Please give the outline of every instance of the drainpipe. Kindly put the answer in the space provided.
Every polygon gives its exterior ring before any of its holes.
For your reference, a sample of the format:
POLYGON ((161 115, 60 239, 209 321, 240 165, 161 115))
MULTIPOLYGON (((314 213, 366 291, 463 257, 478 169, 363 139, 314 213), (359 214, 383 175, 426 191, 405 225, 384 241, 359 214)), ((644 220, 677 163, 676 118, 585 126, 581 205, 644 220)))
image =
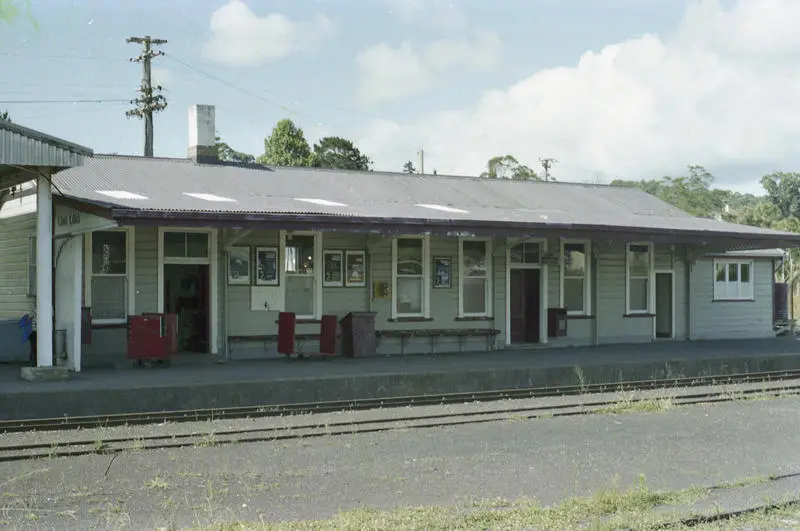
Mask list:
POLYGON ((684 251, 684 262, 686 270, 686 323, 686 339, 690 341, 694 339, 694 332, 693 309, 694 303, 692 295, 693 271, 693 262, 689 254, 690 252, 687 246, 684 251))

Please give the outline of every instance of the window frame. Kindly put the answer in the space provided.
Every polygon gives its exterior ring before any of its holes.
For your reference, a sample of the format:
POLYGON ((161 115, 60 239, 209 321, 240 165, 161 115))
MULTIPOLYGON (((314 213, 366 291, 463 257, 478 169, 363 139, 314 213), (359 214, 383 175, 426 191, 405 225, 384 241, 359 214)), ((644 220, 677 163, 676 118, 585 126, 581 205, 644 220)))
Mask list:
POLYGON ((298 320, 317 320, 321 319, 323 306, 322 302, 323 294, 323 272, 322 233, 318 231, 280 231, 279 254, 279 281, 281 288, 285 295, 288 282, 288 277, 300 276, 304 277, 308 275, 300 275, 286 272, 286 240, 288 236, 313 236, 314 240, 313 304, 313 314, 305 315, 296 314, 295 318, 298 320))
POLYGON ((565 293, 564 286, 566 278, 581 278, 566 275, 565 258, 565 246, 571 244, 579 244, 584 246, 584 252, 586 259, 584 276, 583 277, 583 298, 584 306, 582 310, 571 310, 567 309, 567 316, 591 316, 592 307, 591 302, 591 283, 592 261, 592 251, 591 240, 585 239, 562 239, 560 243, 559 269, 560 285, 560 308, 565 308, 565 293))
POLYGON ((626 308, 626 315, 649 315, 653 314, 655 264, 654 255, 654 246, 652 242, 627 242, 625 248, 626 308), (630 273, 630 250, 631 246, 646 246, 648 249, 648 276, 646 277, 632 277, 630 273), (648 282, 647 291, 647 300, 645 309, 641 309, 631 310, 630 297, 631 294, 630 283, 633 278, 639 279, 647 278, 648 282))
POLYGON ((459 301, 458 318, 481 317, 492 317, 494 305, 493 302, 493 243, 492 238, 486 237, 460 237, 458 245, 458 265, 459 269, 458 288, 459 290, 458 295, 459 301), (486 255, 486 273, 485 277, 468 277, 471 278, 485 278, 485 312, 464 312, 464 281, 466 277, 464 263, 464 254, 463 247, 465 242, 475 242, 477 241, 484 242, 486 255))
MULTIPOLYGON (((430 237, 426 235, 405 235, 392 238, 392 260, 391 264, 392 270, 391 303, 391 315, 393 320, 412 318, 417 318, 430 319, 431 268, 430 261, 430 237), (397 310, 397 283, 398 277, 403 277, 408 275, 397 275, 398 257, 398 248, 397 244, 400 239, 418 240, 422 240, 422 266, 421 285, 422 311, 413 313, 399 313, 397 310)), ((416 278, 417 274, 412 277, 416 278)))
POLYGON ((36 297, 37 293, 37 277, 38 273, 37 256, 37 235, 32 235, 28 237, 27 275, 27 297, 36 297))
POLYGON ((751 259, 729 258, 715 258, 712 262, 712 300, 716 302, 741 301, 755 301, 755 283, 754 279, 755 273, 755 260, 751 259), (738 293, 741 293, 741 265, 748 265, 750 272, 750 283, 751 288, 748 296, 726 297, 722 297, 718 296, 716 274, 718 264, 725 264, 726 279, 725 282, 726 286, 732 282, 728 279, 729 275, 729 265, 737 265, 737 275, 738 293))
POLYGON ((212 240, 212 229, 202 228, 185 228, 161 227, 159 231, 159 242, 163 264, 179 264, 202 265, 209 264, 216 258, 212 256, 213 249, 212 240), (206 257, 175 257, 166 255, 165 237, 167 233, 181 233, 185 234, 194 233, 202 233, 207 235, 207 249, 208 253, 206 257))
POLYGON ((92 280, 95 276, 106 277, 126 277, 126 317, 110 319, 92 319, 92 323, 100 325, 121 324, 127 324, 128 316, 135 315, 135 227, 122 227, 105 229, 85 233, 84 238, 84 298, 86 305, 92 306, 92 280), (92 251, 94 232, 124 232, 126 239, 126 270, 125 274, 95 274, 93 270, 92 251))

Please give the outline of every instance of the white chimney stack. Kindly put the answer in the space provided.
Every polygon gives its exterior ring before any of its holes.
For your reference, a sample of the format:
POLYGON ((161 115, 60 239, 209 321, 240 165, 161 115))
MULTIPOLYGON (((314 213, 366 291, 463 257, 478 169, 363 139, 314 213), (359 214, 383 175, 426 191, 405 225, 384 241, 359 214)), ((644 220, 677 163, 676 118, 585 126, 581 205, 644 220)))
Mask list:
POLYGON ((216 138, 215 121, 215 109, 213 105, 207 105, 195 104, 190 107, 189 114, 189 139, 188 156, 197 163, 213 163, 218 161, 217 151, 215 139, 216 138))

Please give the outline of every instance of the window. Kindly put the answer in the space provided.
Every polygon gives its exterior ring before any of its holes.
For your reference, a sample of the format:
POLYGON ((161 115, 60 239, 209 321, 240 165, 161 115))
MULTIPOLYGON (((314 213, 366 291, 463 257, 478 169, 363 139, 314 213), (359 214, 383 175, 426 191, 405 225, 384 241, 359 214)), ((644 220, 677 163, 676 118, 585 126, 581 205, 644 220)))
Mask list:
POLYGON ((128 266, 129 262, 128 249, 128 235, 126 231, 99 231, 89 234, 89 261, 87 267, 90 273, 90 285, 92 316, 96 322, 125 322, 128 314, 128 266))
POLYGON ((397 238, 393 242, 394 271, 395 275, 394 300, 394 317, 425 317, 427 310, 426 298, 428 293, 426 280, 428 273, 427 261, 428 251, 428 240, 424 238, 397 238))
POLYGON ((491 244, 490 240, 461 240, 460 245, 460 316, 488 316, 490 312, 491 275, 490 270, 491 244))
POLYGON ((209 259, 209 233, 205 231, 201 232, 165 232, 163 236, 164 257, 170 259, 209 259))
POLYGON ((512 246, 509 251, 509 259, 512 264, 541 264, 541 244, 538 242, 524 242, 512 246))
POLYGON ((562 286, 561 297, 561 306, 567 309, 567 313, 571 315, 589 315, 590 286, 589 275, 589 252, 590 246, 588 242, 566 242, 562 242, 561 263, 562 286))
POLYGON ((37 290, 37 240, 36 236, 30 236, 28 240, 28 283, 27 294, 32 297, 36 296, 37 290))
POLYGON ((714 273, 715 277, 714 288, 714 300, 752 300, 754 295, 752 276, 753 270, 753 261, 746 261, 714 260, 714 273))
POLYGON ((648 313, 650 309, 650 301, 652 262, 652 246, 648 243, 630 243, 627 247, 627 313, 631 314, 640 313, 648 313))
POLYGON ((284 262, 286 311, 295 313, 298 318, 315 319, 316 299, 316 271, 315 266, 316 246, 315 235, 285 234, 285 255, 284 262))

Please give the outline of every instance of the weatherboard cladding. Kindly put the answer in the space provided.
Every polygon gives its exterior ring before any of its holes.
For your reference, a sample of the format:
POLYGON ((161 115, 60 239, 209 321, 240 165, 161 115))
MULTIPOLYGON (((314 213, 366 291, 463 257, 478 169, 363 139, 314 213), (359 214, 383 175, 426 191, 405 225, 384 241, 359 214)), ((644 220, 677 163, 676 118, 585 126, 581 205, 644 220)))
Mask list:
POLYGON ((187 159, 96 156, 83 165, 60 172, 55 180, 60 191, 67 196, 115 208, 151 212, 186 212, 198 214, 276 214, 426 221, 483 222, 506 225, 517 224, 566 227, 583 226, 644 230, 732 233, 742 236, 781 236, 800 241, 800 236, 692 216, 648 194, 633 188, 574 183, 526 182, 494 179, 373 172, 354 172, 305 168, 274 168, 247 166, 197 164, 187 159), (118 192, 137 194, 147 199, 116 198, 99 192, 118 192), (210 201, 185 194, 211 194, 230 200, 210 201), (322 200, 320 205, 299 199, 322 200), (346 206, 329 206, 326 202, 340 203, 346 206))

